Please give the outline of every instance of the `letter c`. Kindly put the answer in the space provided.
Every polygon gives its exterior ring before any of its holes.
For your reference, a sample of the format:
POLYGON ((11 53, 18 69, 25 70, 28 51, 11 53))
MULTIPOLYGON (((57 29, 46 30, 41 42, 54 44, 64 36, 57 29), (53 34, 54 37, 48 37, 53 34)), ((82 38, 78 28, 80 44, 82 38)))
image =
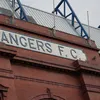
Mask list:
POLYGON ((77 59, 77 54, 75 50, 73 49, 70 50, 71 56, 75 59, 77 59))

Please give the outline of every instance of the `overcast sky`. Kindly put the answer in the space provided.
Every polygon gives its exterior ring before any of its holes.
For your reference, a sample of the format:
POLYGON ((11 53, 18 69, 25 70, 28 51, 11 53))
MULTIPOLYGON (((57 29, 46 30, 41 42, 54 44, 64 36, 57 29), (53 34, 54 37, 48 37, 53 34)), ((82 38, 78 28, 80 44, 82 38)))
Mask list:
MULTIPOLYGON (((70 4, 74 10, 76 14, 81 22, 87 24, 87 11, 89 11, 89 15, 90 23, 91 26, 98 27, 100 24, 100 0, 68 0, 70 4)), ((35 8, 48 12, 50 12, 50 14, 53 10, 53 0, 20 0, 22 4, 23 3, 24 4, 32 7, 35 8)), ((62 0, 55 0, 55 7, 58 3, 62 0)))

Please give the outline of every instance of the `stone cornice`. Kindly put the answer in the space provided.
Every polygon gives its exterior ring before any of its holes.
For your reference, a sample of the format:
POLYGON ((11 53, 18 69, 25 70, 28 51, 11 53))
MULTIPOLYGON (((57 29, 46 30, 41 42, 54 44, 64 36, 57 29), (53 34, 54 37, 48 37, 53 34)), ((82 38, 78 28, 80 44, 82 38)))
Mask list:
POLYGON ((100 66, 95 64, 92 64, 87 62, 79 61, 75 61, 74 64, 75 68, 76 66, 76 71, 78 71, 83 72, 81 71, 89 72, 100 75, 100 66))
POLYGON ((4 43, 0 43, 0 55, 6 56, 7 54, 7 57, 14 57, 16 55, 16 51, 12 49, 14 48, 13 47, 5 45, 4 43))
POLYGON ((54 37, 52 34, 52 30, 46 27, 41 26, 36 24, 29 23, 25 21, 20 21, 22 20, 15 19, 15 24, 12 24, 11 22, 11 18, 7 16, 1 15, 0 16, 0 25, 6 26, 12 28, 28 32, 38 34, 36 35, 40 35, 45 36, 50 38, 55 39, 66 42, 76 45, 92 49, 98 51, 100 50, 96 47, 94 40, 93 42, 91 39, 91 44, 90 46, 89 41, 86 40, 77 36, 64 33, 65 32, 56 31, 56 33, 54 37))
POLYGON ((28 57, 24 57, 18 56, 16 55, 17 51, 14 50, 12 46, 8 46, 3 43, 0 43, 0 55, 1 55, 5 56, 10 57, 11 60, 14 61, 19 61, 20 63, 31 64, 31 65, 34 64, 37 66, 42 67, 49 68, 53 68, 51 69, 65 71, 75 72, 75 73, 84 71, 87 72, 91 72, 95 74, 99 74, 100 76, 100 66, 98 65, 94 65, 90 63, 81 61, 74 61, 73 66, 74 67, 70 66, 67 66, 66 64, 66 66, 58 64, 51 63, 37 60, 32 58, 30 60, 28 57))
POLYGON ((73 67, 68 66, 66 65, 67 66, 57 64, 51 63, 46 62, 33 59, 30 59, 26 57, 16 56, 14 57, 13 57, 11 61, 14 62, 20 62, 20 64, 24 64, 27 65, 25 64, 31 65, 35 65, 37 67, 49 69, 57 70, 64 71, 68 71, 75 72, 75 68, 73 67))

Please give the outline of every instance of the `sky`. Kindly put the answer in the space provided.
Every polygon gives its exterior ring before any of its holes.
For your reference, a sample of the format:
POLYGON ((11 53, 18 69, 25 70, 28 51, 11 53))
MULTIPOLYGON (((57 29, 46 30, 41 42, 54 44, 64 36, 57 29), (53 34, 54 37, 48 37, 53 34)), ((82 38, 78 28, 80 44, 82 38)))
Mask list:
MULTIPOLYGON (((88 24, 87 17, 87 10, 89 13, 89 20, 90 26, 96 27, 97 28, 100 24, 100 0, 68 0, 74 11, 81 22, 81 23, 88 24)), ((53 0, 20 0, 22 4, 24 4, 32 7, 35 8, 45 11, 51 13, 53 10, 53 0)), ((55 7, 60 1, 62 0, 55 0, 55 7)))

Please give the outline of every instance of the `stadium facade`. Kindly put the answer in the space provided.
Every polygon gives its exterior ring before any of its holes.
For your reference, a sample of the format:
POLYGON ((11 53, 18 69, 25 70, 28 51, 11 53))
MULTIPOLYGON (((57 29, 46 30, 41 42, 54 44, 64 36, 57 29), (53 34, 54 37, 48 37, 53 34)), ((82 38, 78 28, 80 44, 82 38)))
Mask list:
MULTIPOLYGON (((10 7, 8 2, 5 0, 0 0, 0 100, 100 100, 100 53, 99 55, 100 41, 99 37, 100 35, 100 29, 96 28, 90 27, 91 31, 91 39, 93 40, 88 40, 80 37, 78 34, 69 23, 70 21, 58 16, 55 16, 56 22, 56 29, 54 33, 53 26, 53 15, 27 6, 23 6, 30 20, 30 22, 25 21, 18 19, 18 17, 16 14, 14 20, 11 16, 13 11, 10 7)), ((83 25, 86 30, 89 28, 85 25, 83 25)))

